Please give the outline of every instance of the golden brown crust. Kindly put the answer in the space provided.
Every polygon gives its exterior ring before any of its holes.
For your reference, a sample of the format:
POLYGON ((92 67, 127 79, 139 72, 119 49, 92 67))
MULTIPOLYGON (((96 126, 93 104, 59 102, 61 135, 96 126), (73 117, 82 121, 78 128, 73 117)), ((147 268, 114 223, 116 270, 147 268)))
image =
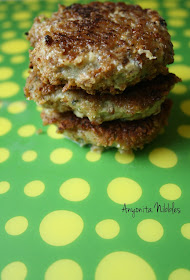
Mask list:
POLYGON ((156 11, 147 9, 143 10, 140 6, 128 5, 124 3, 101 2, 93 2, 84 5, 78 4, 74 4, 68 7, 60 5, 57 13, 54 13, 50 19, 45 18, 43 22, 41 18, 37 18, 32 28, 29 33, 28 38, 35 49, 30 53, 30 58, 34 67, 45 83, 58 84, 69 83, 69 86, 81 87, 89 93, 93 94, 98 90, 104 91, 115 94, 124 90, 127 86, 136 84, 143 79, 153 79, 158 73, 167 73, 166 65, 173 62, 173 49, 165 22, 156 11))
MULTIPOLYGON (((143 10, 139 5, 127 5, 121 2, 117 3, 107 2, 102 3, 98 2, 92 2, 88 4, 73 4, 67 7, 60 5, 57 13, 55 13, 52 19, 46 19, 47 23, 53 22, 55 26, 52 26, 51 31, 44 38, 46 45, 54 45, 55 47, 59 46, 65 55, 69 55, 69 59, 73 60, 79 53, 82 48, 85 52, 93 46, 99 49, 104 48, 107 54, 114 57, 114 50, 116 46, 124 47, 130 52, 133 46, 140 48, 145 45, 147 50, 153 50, 156 52, 155 48, 158 41, 163 42, 165 49, 168 43, 167 40, 169 36, 165 30, 166 24, 165 20, 161 18, 157 12, 147 9, 143 10), (127 32, 127 41, 121 38, 124 33, 127 32), (152 26, 152 31, 148 25, 147 22, 152 26), (161 34, 160 30, 165 31, 165 34, 161 34), (154 34, 154 28, 158 31, 154 34), (162 35, 168 35, 165 37, 162 35)), ((123 62, 125 65, 128 61, 127 55, 123 57, 123 62)), ((28 38, 30 39, 31 35, 30 32, 28 38)), ((140 59, 140 54, 137 59, 140 59)))
POLYGON ((58 132, 63 133, 65 132, 71 136, 75 141, 79 141, 79 138, 84 140, 84 144, 92 144, 97 146, 110 147, 118 147, 124 150, 128 150, 142 148, 145 144, 150 142, 157 136, 160 131, 167 123, 169 114, 172 104, 171 100, 167 99, 162 106, 161 112, 158 114, 141 120, 131 121, 125 121, 117 120, 109 122, 105 122, 100 125, 94 125, 86 118, 81 119, 76 117, 73 113, 69 112, 63 114, 59 114, 54 112, 42 112, 41 115, 44 125, 51 124, 56 124, 58 128, 58 132))

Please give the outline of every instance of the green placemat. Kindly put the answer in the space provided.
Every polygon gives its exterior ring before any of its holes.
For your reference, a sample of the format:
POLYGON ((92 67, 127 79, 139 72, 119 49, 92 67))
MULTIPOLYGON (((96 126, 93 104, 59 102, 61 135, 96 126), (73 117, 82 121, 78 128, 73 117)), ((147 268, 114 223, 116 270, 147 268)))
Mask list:
MULTIPOLYGON (((169 93, 174 103, 168 126, 157 139, 143 150, 130 155, 119 155, 114 148, 101 155, 91 152, 89 147, 82 148, 57 134, 54 126, 42 127, 39 109, 34 103, 25 100, 23 92, 29 62, 28 55, 29 44, 25 39, 24 33, 31 27, 34 17, 42 13, 49 15, 53 11, 57 11, 57 1, 33 1, 0 1, 0 201, 0 274, 2 280, 36 280, 40 279, 53 280, 116 280, 155 280, 190 280, 190 221, 189 208, 190 190, 189 186, 190 146, 190 58, 189 54, 190 40, 190 1, 171 0, 153 1, 140 1, 143 7, 157 9, 167 21, 175 49, 175 63, 169 68, 184 80, 179 84, 169 93)), ((69 5, 71 1, 67 0, 61 3, 69 5)))

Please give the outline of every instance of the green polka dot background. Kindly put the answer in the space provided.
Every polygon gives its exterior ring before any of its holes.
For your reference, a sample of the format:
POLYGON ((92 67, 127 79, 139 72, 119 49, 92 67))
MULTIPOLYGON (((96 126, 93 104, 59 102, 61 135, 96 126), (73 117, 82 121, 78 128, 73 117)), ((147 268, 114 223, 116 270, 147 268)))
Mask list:
MULTIPOLYGON (((58 134, 54 125, 43 128, 40 117, 41 108, 25 99, 23 89, 26 80, 29 61, 28 54, 29 44, 24 35, 31 27, 34 17, 43 14, 48 16, 57 9, 58 0, 35 1, 27 0, 23 1, 0 1, 0 175, 0 280, 32 280, 36 279, 55 280, 122 280, 190 280, 190 207, 189 203, 190 193, 189 177, 190 155, 190 60, 189 52, 190 44, 190 0, 170 0, 132 0, 127 3, 141 4, 143 8, 157 9, 167 22, 175 50, 175 63, 169 67, 170 71, 182 78, 183 82, 176 85, 170 93, 173 105, 168 127, 161 133, 157 139, 142 150, 129 154, 121 154, 114 149, 107 150, 101 154, 90 150, 90 147, 81 147, 58 134), (144 211, 132 213, 135 209, 144 209, 144 211), (160 206, 158 212, 155 204, 160 206), (152 212, 148 212, 148 208, 152 208, 152 212), (125 209, 130 209, 128 213, 125 209)), ((60 2, 67 5, 80 1, 66 0, 60 2)), ((84 0, 79 3, 88 3, 84 0)))

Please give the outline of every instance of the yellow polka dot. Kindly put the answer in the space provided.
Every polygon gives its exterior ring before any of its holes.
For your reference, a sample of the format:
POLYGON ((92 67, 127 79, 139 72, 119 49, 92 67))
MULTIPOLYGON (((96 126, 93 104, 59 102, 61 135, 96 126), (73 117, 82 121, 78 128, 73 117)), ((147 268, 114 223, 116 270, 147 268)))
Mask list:
POLYGON ((7 10, 8 6, 7 8, 7 5, 3 5, 1 2, 0 11, 4 11, 7 10))
POLYGON ((17 261, 15 262, 10 263, 2 270, 1 275, 1 280, 25 280, 25 279, 27 275, 27 269, 24 263, 17 261))
POLYGON ((163 235, 164 231, 162 225, 157 221, 153 219, 145 219, 138 224, 137 229, 137 233, 142 240, 149 242, 155 242, 161 239, 163 235))
POLYGON ((25 56, 19 55, 18 56, 14 56, 10 59, 11 63, 17 64, 21 63, 25 61, 25 56))
POLYGON ((150 265, 143 259, 137 255, 133 254, 129 252, 121 251, 117 251, 119 252, 113 252, 107 255, 101 260, 96 269, 95 278, 95 280, 113 280, 118 279, 118 280, 122 279, 128 280, 126 279, 133 280, 141 279, 152 280, 156 280, 156 277, 154 272, 150 265))
POLYGON ((190 67, 186 65, 181 64, 179 65, 173 65, 168 68, 170 68, 170 72, 171 72, 177 75, 178 76, 184 81, 190 80, 190 67))
POLYGON ((81 233, 83 229, 84 225, 82 218, 77 214, 73 212, 65 210, 59 210, 52 212, 45 216, 42 221, 40 225, 39 231, 40 231, 41 238, 47 243, 54 246, 63 246, 68 244, 74 241, 81 233))
POLYGON ((180 55, 175 55, 174 59, 176 61, 174 62, 179 62, 183 61, 183 57, 180 55))
POLYGON ((28 41, 27 41, 23 39, 16 39, 14 40, 7 41, 3 43, 2 42, 1 48, 4 53, 9 54, 15 54, 24 52, 28 50, 29 46, 29 45, 28 41))
POLYGON ((30 5, 32 3, 36 3, 40 1, 38 0, 23 0, 24 3, 30 5))
POLYGON ((44 183, 38 180, 33 180, 35 181, 32 181, 26 184, 24 188, 24 192, 27 196, 34 197, 41 195, 44 191, 45 190, 45 186, 44 183))
POLYGON ((30 5, 31 3, 35 3, 40 1, 38 0, 23 0, 24 3, 30 5))
POLYGON ((21 127, 18 129, 18 135, 22 137, 29 137, 33 135, 35 133, 36 129, 34 125, 25 125, 21 127))
POLYGON ((23 71, 22 75, 25 80, 29 75, 29 70, 27 69, 23 71))
POLYGON ((14 31, 6 31, 2 33, 2 38, 5 39, 10 39, 16 37, 16 32, 14 31))
POLYGON ((4 56, 0 55, 0 62, 2 62, 4 58, 2 57, 4 56))
POLYGON ((127 164, 133 161, 134 159, 134 154, 132 153, 124 153, 116 152, 115 157, 116 161, 122 164, 127 164))
POLYGON ((184 34, 186 37, 190 37, 190 29, 186 29, 185 31, 184 29, 184 34))
POLYGON ((169 276, 168 280, 190 280, 190 271, 188 269, 180 268, 175 270, 169 275, 169 276))
POLYGON ((6 17, 5 13, 0 13, 0 20, 6 19, 4 18, 6 17))
POLYGON ((190 139, 190 125, 182 125, 178 127, 178 131, 179 135, 185 138, 186 138, 190 139))
POLYGON ((83 200, 89 195, 90 191, 90 187, 87 181, 84 180, 80 178, 73 178, 66 181, 61 185, 60 190, 59 190, 62 197, 68 200, 73 201, 79 201, 83 200))
POLYGON ((3 181, 1 182, 0 183, 0 194, 3 194, 7 192, 10 188, 10 184, 8 182, 4 181, 3 181))
POLYGON ((23 161, 28 162, 34 161, 37 157, 37 153, 35 151, 29 150, 27 151, 25 151, 22 155, 22 157, 23 161))
POLYGON ((91 162, 93 162, 98 161, 101 157, 101 153, 93 151, 89 151, 86 155, 86 159, 91 162))
POLYGON ((137 4, 142 5, 140 6, 144 9, 148 8, 153 9, 158 9, 158 5, 159 6, 157 2, 153 1, 155 2, 151 1, 137 1, 137 4))
POLYGON ((181 27, 185 26, 185 24, 184 20, 180 19, 171 19, 173 18, 170 19, 167 21, 169 26, 176 27, 181 27))
POLYGON ((7 221, 5 225, 5 231, 10 235, 19 235, 25 232, 28 226, 28 221, 25 217, 21 216, 18 216, 14 217, 7 221))
POLYGON ((13 14, 13 19, 16 20, 26 20, 30 18, 31 17, 31 13, 30 13, 26 11, 20 11, 22 12, 17 12, 13 14))
POLYGON ((8 149, 4 148, 0 148, 0 163, 4 162, 5 161, 9 158, 10 153, 8 149))
POLYGON ((81 268, 79 265, 79 264, 72 260, 68 259, 62 259, 53 263, 47 270, 45 274, 45 280, 60 280, 64 279, 69 280, 82 280, 83 278, 83 273, 81 268))
POLYGON ((183 101, 180 106, 181 110, 188 116, 190 116, 190 99, 183 101))
POLYGON ((40 10, 40 6, 38 4, 34 3, 31 4, 30 2, 30 7, 29 5, 30 10, 35 11, 40 10))
POLYGON ((172 90, 172 93, 177 94, 183 94, 187 92, 187 86, 184 85, 180 83, 181 84, 176 84, 172 90))
POLYGON ((8 106, 8 112, 13 114, 17 114, 23 112, 26 108, 26 102, 21 101, 17 101, 12 103, 8 106))
POLYGON ((112 200, 117 203, 122 204, 130 204, 135 202, 140 198, 142 194, 142 190, 138 183, 128 178, 120 177, 111 181, 108 186, 107 191, 108 195, 110 198, 112 200))
POLYGON ((111 219, 105 219, 98 223, 95 228, 97 234, 101 237, 105 239, 111 239, 117 236, 120 230, 120 226, 119 225, 115 220, 111 219))
POLYGON ((0 80, 2 80, 9 79, 13 74, 13 70, 9 67, 0 67, 0 80))
POLYGON ((177 160, 178 160, 176 155, 172 150, 165 148, 155 148, 149 155, 149 159, 151 163, 161 168, 169 168, 173 167, 177 164, 177 160))
POLYGON ((168 30, 168 31, 171 36, 175 36, 176 35, 176 31, 172 30, 168 30))
POLYGON ((17 94, 19 90, 19 87, 17 83, 13 82, 2 82, 4 83, 0 83, 0 98, 6 98, 11 97, 17 94))
POLYGON ((24 22, 20 22, 18 25, 19 28, 24 29, 29 29, 31 27, 32 23, 33 22, 27 21, 22 21, 24 22))
POLYGON ((188 223, 184 224, 181 228, 181 232, 184 237, 188 239, 190 239, 190 223, 188 223))
POLYGON ((177 3, 175 2, 163 2, 163 6, 167 8, 173 8, 177 7, 177 3))
POLYGON ((12 22, 6 21, 8 22, 3 22, 2 25, 3 28, 10 28, 12 24, 12 22))
MULTIPOLYGON (((40 112, 44 109, 40 106, 36 106, 36 110, 40 112)), ((56 127, 55 125, 49 125, 48 128, 51 126, 55 126, 56 127)))
POLYGON ((2 117, 0 117, 0 136, 2 136, 6 134, 11 130, 12 126, 11 122, 7 119, 2 117))
POLYGON ((41 11, 40 10, 39 15, 44 15, 46 17, 51 17, 52 13, 53 12, 47 11, 41 11))
POLYGON ((179 198, 180 198, 181 194, 181 190, 176 184, 172 184, 171 183, 163 185, 160 189, 160 195, 164 198, 168 200, 175 200, 179 198))
POLYGON ((169 16, 177 18, 181 17, 179 18, 184 18, 188 17, 188 13, 187 10, 181 9, 169 9, 167 13, 168 13, 169 16))
POLYGON ((173 45, 175 49, 179 49, 181 47, 181 43, 177 41, 172 41, 173 45))
MULTIPOLYGON (((52 124, 53 125, 48 126, 47 132, 48 136, 54 139, 62 139, 64 138, 63 135, 56 132, 57 131, 57 127, 56 126, 52 124)), ((41 112, 42 110, 42 108, 38 106, 40 109, 41 112)))
MULTIPOLYGON (((70 5, 79 1, 71 0, 65 0, 65 2, 64 2, 66 6, 70 5)), ((50 3, 55 1, 53 0, 48 0, 49 3, 50 1, 50 3)), ((104 0, 100 0, 102 1, 104 0)))
POLYGON ((58 164, 63 164, 67 162, 72 158, 72 154, 73 154, 71 150, 64 148, 57 148, 59 149, 55 149, 50 155, 50 158, 53 163, 58 164))

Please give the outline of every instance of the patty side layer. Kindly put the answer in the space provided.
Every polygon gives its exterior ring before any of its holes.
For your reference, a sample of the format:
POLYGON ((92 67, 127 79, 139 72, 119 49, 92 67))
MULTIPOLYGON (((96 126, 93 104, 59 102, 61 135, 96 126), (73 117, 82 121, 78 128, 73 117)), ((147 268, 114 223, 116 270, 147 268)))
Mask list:
POLYGON ((162 128, 167 124, 170 111, 172 104, 171 100, 167 99, 162 105, 161 111, 158 115, 151 116, 142 120, 129 121, 125 121, 117 120, 109 122, 105 122, 99 125, 94 125, 86 118, 80 118, 76 117, 73 113, 67 112, 62 114, 54 112, 53 110, 47 109, 41 113, 41 117, 44 125, 51 124, 56 124, 58 128, 58 132, 66 136, 82 145, 88 144, 92 144, 94 146, 106 148, 109 147, 115 147, 119 149, 128 151, 133 150, 142 149, 144 145, 152 141, 159 133, 162 128))
POLYGON ((72 111, 77 116, 81 118, 88 117, 91 122, 95 124, 99 124, 105 121, 110 121, 116 119, 132 120, 141 119, 160 112, 160 108, 170 90, 179 79, 174 74, 162 75, 157 76, 156 78, 150 81, 142 82, 126 90, 120 95, 101 94, 91 95, 82 90, 68 90, 65 92, 62 91, 63 86, 55 86, 43 84, 34 71, 31 71, 30 76, 28 77, 25 89, 25 94, 28 99, 32 99, 44 108, 48 108, 53 109, 58 112, 72 111))

